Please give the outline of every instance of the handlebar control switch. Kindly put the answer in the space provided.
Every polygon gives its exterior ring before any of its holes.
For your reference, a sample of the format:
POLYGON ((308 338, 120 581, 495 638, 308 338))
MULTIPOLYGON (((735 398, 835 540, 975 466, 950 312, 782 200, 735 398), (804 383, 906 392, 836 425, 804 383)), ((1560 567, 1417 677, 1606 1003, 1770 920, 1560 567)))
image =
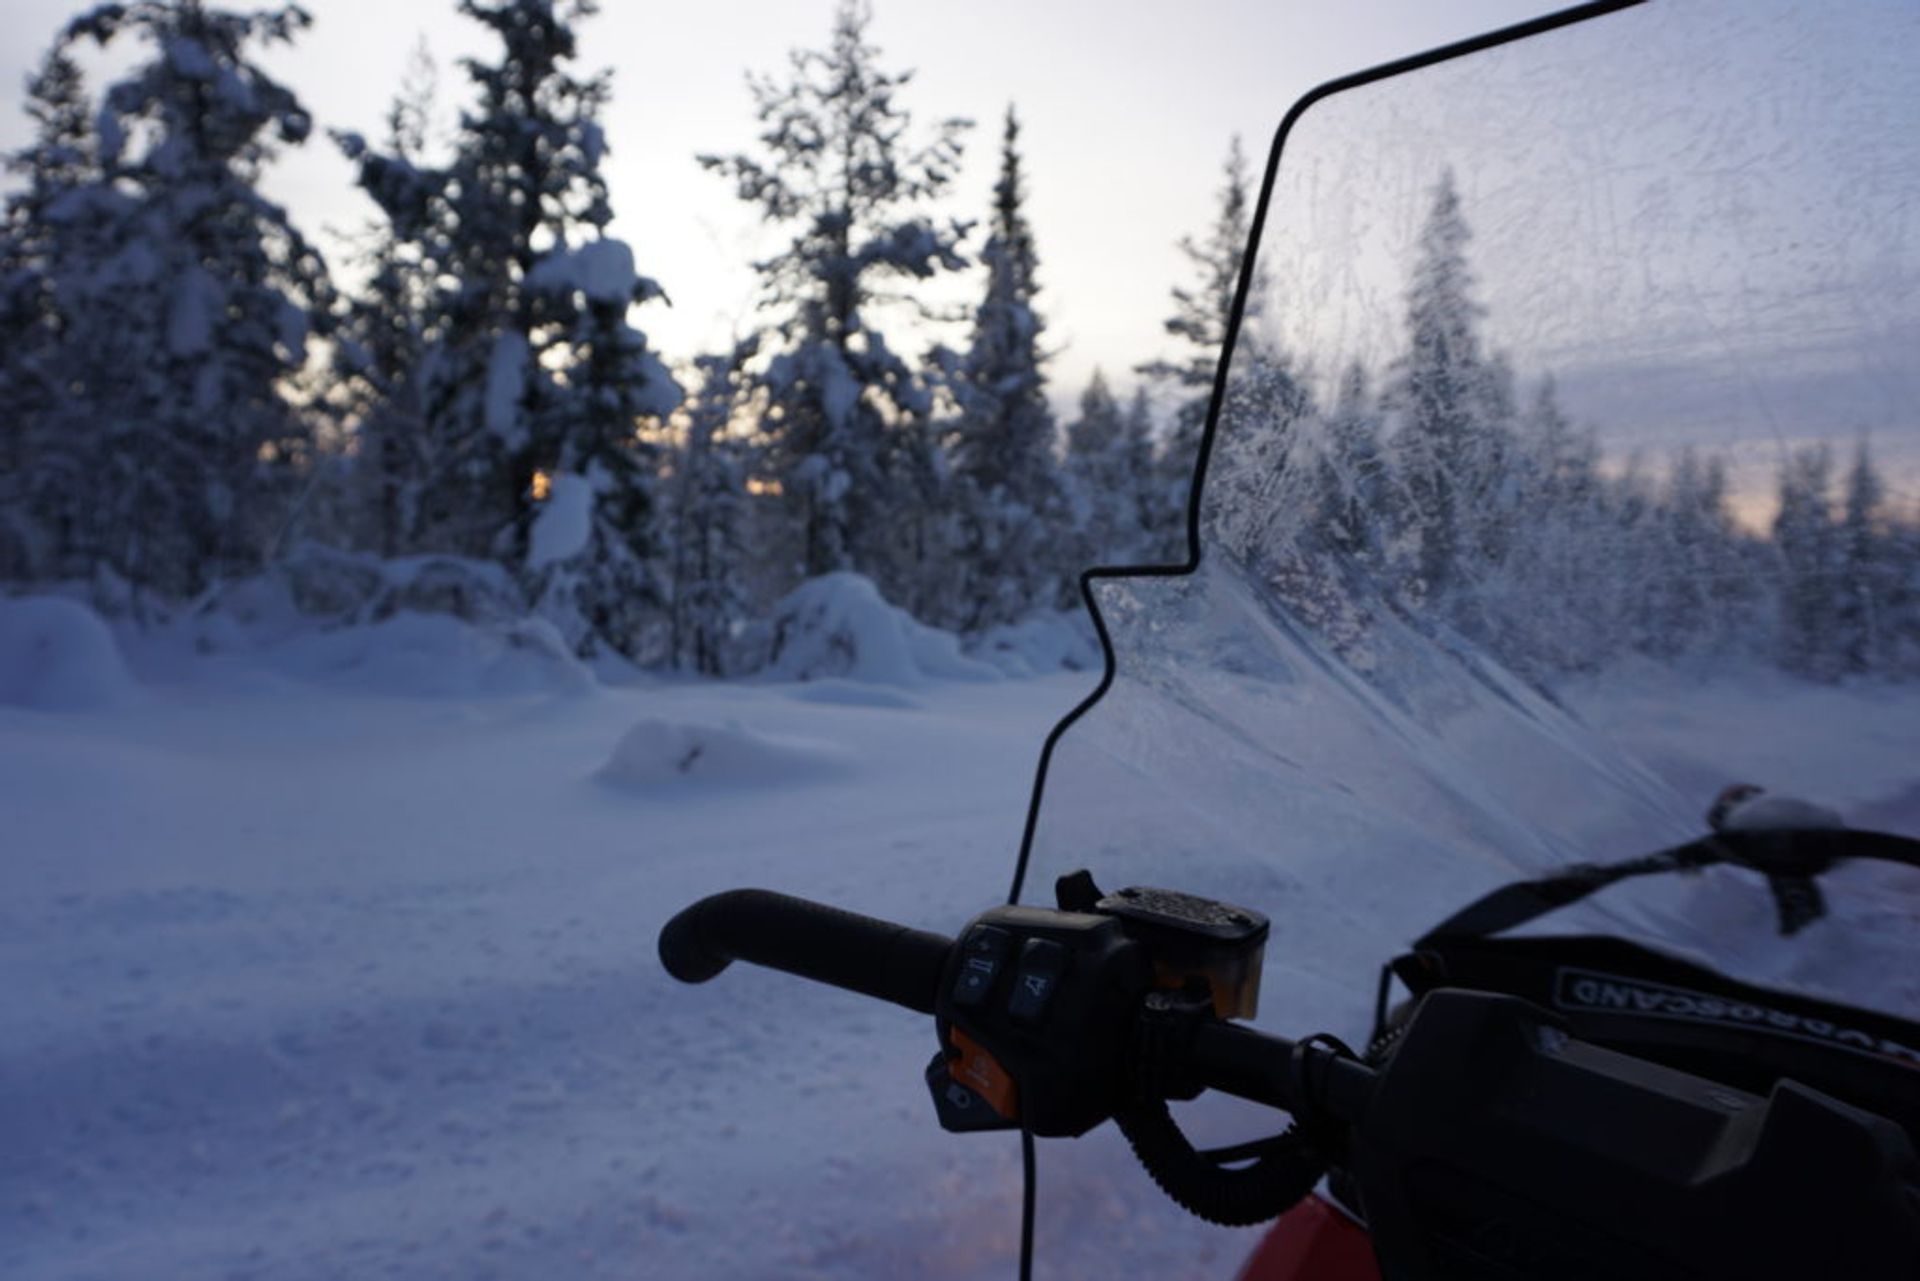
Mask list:
POLYGON ((1011 1129, 1019 1124, 1018 1087, 1006 1070, 986 1051, 958 1028, 949 1028, 949 1048, 935 1055, 925 1073, 940 1125, 949 1132, 972 1132, 1011 1129))
POLYGON ((1064 945, 1044 938, 1030 938, 1022 948, 1020 962, 1008 1000, 1007 1013, 1014 1022, 1028 1026, 1039 1026, 1044 1022, 1049 1003, 1059 982, 1071 963, 1071 955, 1064 945))
POLYGON ((940 1124, 951 1130, 995 1129, 1019 1124, 1041 1137, 1075 1136, 1103 1122, 1124 1102, 1127 1079, 1123 1070, 1140 1002, 1152 985, 1153 971, 1146 950, 1129 938, 1120 920, 1101 914, 1010 905, 985 912, 965 930, 949 961, 935 1017, 942 1051, 929 1070, 928 1080, 940 1124))
POLYGON ((1012 947, 1012 937, 1005 931, 991 926, 977 925, 968 930, 961 942, 959 966, 950 994, 954 1005, 963 1008, 977 1007, 985 1003, 1012 947))

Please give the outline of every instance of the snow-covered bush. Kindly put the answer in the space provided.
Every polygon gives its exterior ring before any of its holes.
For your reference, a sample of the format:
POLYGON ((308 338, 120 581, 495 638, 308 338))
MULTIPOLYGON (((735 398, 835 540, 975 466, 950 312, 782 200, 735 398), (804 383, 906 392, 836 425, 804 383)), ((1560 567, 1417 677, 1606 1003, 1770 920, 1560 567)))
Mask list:
POLYGON ((802 584, 780 602, 771 623, 769 677, 801 681, 832 677, 908 687, 919 686, 936 679, 990 680, 1000 678, 999 668, 963 655, 958 637, 924 624, 885 600, 871 580, 848 571, 820 576, 802 584))
POLYGON ((70 600, 48 597, 0 598, 0 705, 55 711, 88 710, 114 705, 129 696, 134 686, 115 641, 100 617, 83 605, 70 600))
POLYGON ((473 624, 445 614, 401 613, 368 625, 298 633, 267 646, 254 657, 269 670, 302 682, 405 697, 452 697, 573 694, 589 692, 597 684, 550 622, 533 617, 510 622, 473 624))
POLYGON ((1092 622, 1083 610, 1039 612, 1021 621, 991 628, 972 641, 967 650, 972 657, 990 662, 1008 677, 1022 678, 1065 670, 1084 671, 1101 669, 1104 659, 1092 622))
POLYGON ((418 556, 387 559, 308 543, 255 576, 227 583, 205 600, 197 612, 202 620, 235 623, 256 632, 285 625, 335 627, 380 621, 402 613, 439 614, 478 624, 507 624, 526 618, 528 606, 512 575, 494 562, 447 556, 418 556))

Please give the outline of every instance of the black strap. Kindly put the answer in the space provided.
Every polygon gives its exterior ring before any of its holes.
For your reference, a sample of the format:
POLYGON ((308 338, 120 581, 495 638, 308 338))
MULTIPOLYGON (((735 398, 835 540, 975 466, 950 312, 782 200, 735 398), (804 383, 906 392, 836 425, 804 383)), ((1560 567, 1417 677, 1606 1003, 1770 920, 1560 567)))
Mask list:
POLYGON ((1651 874, 1691 871, 1722 862, 1765 873, 1778 909, 1781 934, 1789 936, 1824 914, 1825 906, 1814 877, 1844 859, 1874 859, 1920 868, 1920 841, 1897 835, 1847 829, 1779 829, 1718 833, 1642 857, 1611 864, 1577 864, 1551 876, 1510 884, 1488 893, 1427 932, 1415 945, 1416 949, 1444 941, 1487 937, 1526 923, 1622 881, 1651 874))

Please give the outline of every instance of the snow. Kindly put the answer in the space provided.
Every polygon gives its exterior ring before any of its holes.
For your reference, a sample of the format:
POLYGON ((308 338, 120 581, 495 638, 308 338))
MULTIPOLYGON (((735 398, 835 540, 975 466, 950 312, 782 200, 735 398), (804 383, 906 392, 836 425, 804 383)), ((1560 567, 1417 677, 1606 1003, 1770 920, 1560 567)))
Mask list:
POLYGON ((800 685, 791 692, 791 697, 802 701, 834 705, 902 709, 918 708, 923 705, 906 695, 889 689, 838 678, 828 678, 810 681, 800 685))
POLYGON ((530 530, 527 563, 528 569, 535 570, 576 557, 587 548, 591 536, 594 492, 590 479, 575 473, 560 473, 551 478, 549 496, 541 506, 530 530))
POLYGON ((1021 678, 1060 670, 1097 671, 1103 662, 1097 636, 1083 612, 1043 611, 1015 623, 992 627, 970 642, 969 655, 993 664, 1009 677, 1021 678))
POLYGON ((489 359, 482 420, 487 431, 509 443, 517 442, 523 434, 522 408, 526 387, 527 372, 531 357, 527 339, 516 331, 506 331, 497 336, 489 359))
MULTIPOLYGON (((784 395, 801 382, 812 384, 819 394, 821 406, 828 422, 836 431, 845 431, 862 394, 862 386, 838 348, 828 342, 809 342, 795 351, 782 353, 773 359, 767 373, 768 385, 779 395, 784 395)), ((876 339, 869 333, 866 339, 871 346, 876 339)))
POLYGON ((1000 679, 1000 669, 963 655, 958 637, 921 623, 886 601, 870 579, 845 571, 821 576, 802 584, 780 602, 773 617, 773 655, 767 671, 775 679, 804 681, 836 676, 867 683, 915 688, 936 680, 986 681, 1000 679))
POLYGON ((185 37, 175 37, 165 41, 165 55, 169 63, 178 74, 190 80, 207 81, 213 79, 216 73, 216 64, 205 48, 198 40, 185 37))
MULTIPOLYGON (((9 820, 0 874, 0 1134, 0 1275, 27 1277, 645 1277, 1006 1278, 1017 1246, 1020 1165, 1012 1135, 948 1136, 935 1125, 920 1074, 934 1047, 927 1019, 779 975, 738 966, 703 988, 675 985, 658 968, 653 941, 669 914, 707 892, 758 884, 947 933, 1004 895, 1041 737, 1092 686, 1093 672, 1017 680, 941 680, 910 664, 911 691, 842 674, 806 683, 657 681, 626 687, 485 678, 510 649, 507 625, 401 612, 376 624, 274 631, 266 598, 250 644, 182 658, 127 647, 123 665, 99 621, 67 602, 22 599, 0 606, 0 667, 10 692, 23 654, 56 655, 115 696, 66 712, 0 699, 0 810, 9 820)), ((1628 672, 1570 689, 1558 710, 1489 678, 1452 701, 1379 700, 1300 649, 1278 649, 1293 667, 1178 675, 1131 649, 1127 678, 1062 763, 1029 900, 1045 900, 1051 873, 1085 863, 1110 887, 1130 879, 1236 890, 1274 917, 1262 1026, 1352 1034, 1364 1020, 1378 961, 1485 884, 1562 850, 1510 849, 1505 859, 1428 854, 1546 833, 1485 769, 1522 746, 1590 769, 1590 797, 1545 796, 1570 853, 1626 854, 1575 840, 1694 823, 1718 788, 1738 778, 1833 805, 1855 825, 1920 832, 1920 693, 1908 686, 1807 684, 1768 671, 1628 672), (1121 771, 1094 812, 1073 805, 1086 754, 1151 750, 1165 779, 1121 771), (1246 716, 1287 706, 1294 719, 1263 738, 1246 734, 1246 716), (1606 819, 1635 789, 1675 798, 1676 814, 1650 803, 1606 819), (1373 763, 1328 782, 1350 751, 1373 763), (1199 838, 1143 849, 1172 828, 1199 838)), ((1705 918, 1740 964, 1912 1015, 1920 1012, 1920 969, 1910 963, 1920 879, 1897 869, 1846 867, 1828 890, 1835 913, 1782 952, 1757 878, 1722 869, 1596 909, 1630 923, 1705 918)), ((1041 1274, 1225 1278, 1251 1248, 1252 1233, 1209 1228, 1169 1208, 1111 1132, 1041 1147, 1041 1274)), ((870 586, 825 580, 809 593, 905 646, 870 586)), ((1187 1109, 1205 1143, 1270 1132, 1271 1118, 1227 1102, 1187 1109)), ((1222 655, 1251 656, 1257 622, 1201 591, 1222 655)), ((1501 767, 1548 778, 1524 758, 1501 767)))
POLYGON ((644 1277, 901 1276, 938 1257, 954 1276, 1004 1276, 1017 1227, 1019 1157, 1010 1138, 957 1142, 933 1125, 920 1075, 934 1044, 925 1019, 767 973, 736 969, 705 989, 676 985, 658 968, 653 942, 669 914, 707 892, 757 883, 944 930, 1003 896, 1035 752, 1047 725, 1084 692, 1086 677, 923 687, 911 708, 804 702, 783 684, 668 683, 560 697, 523 691, 448 698, 378 691, 317 668, 303 680, 259 680, 264 659, 217 654, 153 684, 113 713, 52 716, 0 707, 0 811, 8 815, 7 857, 0 859, 0 1045, 0 1275, 12 1277, 644 1277), (653 775, 667 754, 693 742, 705 749, 687 774, 653 775))
POLYGON ((83 605, 57 598, 0 599, 0 707, 28 708, 43 711, 75 711, 111 708, 126 701, 133 694, 133 684, 117 646, 105 624, 83 605))
POLYGON ((847 773, 852 758, 830 742, 765 735, 746 728, 735 720, 717 726, 648 719, 641 721, 623 737, 598 777, 611 784, 648 788, 694 782, 773 785, 847 773))
POLYGON ((631 247, 619 238, 603 237, 576 247, 559 247, 547 253, 527 276, 526 284, 532 289, 562 292, 578 291, 594 302, 614 304, 634 301, 641 288, 641 279, 637 272, 631 247))
POLYGON ((443 614, 407 612, 373 624, 305 634, 255 655, 257 669, 322 687, 404 697, 445 698, 510 695, 558 695, 587 693, 595 682, 552 623, 538 617, 502 624, 474 624, 443 614))

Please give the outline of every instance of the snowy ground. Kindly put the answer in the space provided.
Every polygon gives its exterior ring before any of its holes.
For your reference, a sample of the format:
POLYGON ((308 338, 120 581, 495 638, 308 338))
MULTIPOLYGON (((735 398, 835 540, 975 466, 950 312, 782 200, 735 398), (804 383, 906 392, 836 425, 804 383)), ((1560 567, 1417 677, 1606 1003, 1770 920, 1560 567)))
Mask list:
MULTIPOLYGON (((1085 675, 897 687, 846 682, 588 688, 489 659, 487 681, 454 679, 475 664, 413 636, 416 648, 307 649, 272 662, 154 660, 136 685, 84 680, 41 705, 0 683, 0 975, 0 1276, 30 1278, 612 1277, 1007 1277, 1017 1236, 1018 1146, 1007 1136, 948 1137, 935 1128, 919 1076, 934 1046, 923 1019, 779 976, 738 969, 699 989, 673 985, 658 968, 653 941, 666 916, 701 893, 764 884, 945 932, 1005 894, 1035 753, 1045 729, 1091 682, 1085 675)), ((1881 690, 1699 691, 1648 688, 1614 709, 1643 756, 1704 786, 1726 767, 1699 759, 1700 723, 1736 718, 1753 754, 1807 723, 1852 720, 1878 764, 1844 799, 1891 827, 1920 821, 1920 721, 1881 690)), ((1153 1189, 1098 1143, 1053 1160, 1041 1241, 1070 1247, 1076 1224, 1120 1236, 1153 1189)), ((1197 1230, 1135 1256, 1176 1273, 1225 1278, 1251 1238, 1197 1230)), ((1370 963, 1399 940, 1355 938, 1370 963)))

